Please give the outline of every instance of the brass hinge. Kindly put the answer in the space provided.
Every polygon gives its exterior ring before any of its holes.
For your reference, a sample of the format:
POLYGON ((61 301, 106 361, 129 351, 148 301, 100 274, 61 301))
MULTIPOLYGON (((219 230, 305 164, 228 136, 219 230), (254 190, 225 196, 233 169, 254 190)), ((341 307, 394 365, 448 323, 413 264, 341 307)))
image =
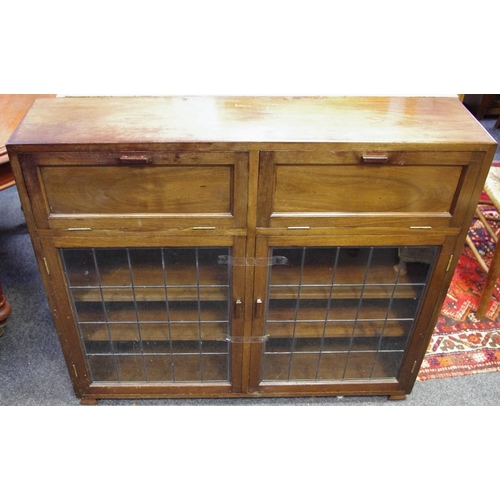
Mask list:
POLYGON ((455 255, 451 254, 447 265, 446 272, 448 272, 451 266, 452 261, 454 256, 455 255))
POLYGON ((76 377, 78 378, 78 373, 75 365, 74 364, 72 365, 75 376, 76 377))
POLYGON ((50 272, 46 258, 44 257, 43 259, 46 271, 49 276, 50 274, 50 272))

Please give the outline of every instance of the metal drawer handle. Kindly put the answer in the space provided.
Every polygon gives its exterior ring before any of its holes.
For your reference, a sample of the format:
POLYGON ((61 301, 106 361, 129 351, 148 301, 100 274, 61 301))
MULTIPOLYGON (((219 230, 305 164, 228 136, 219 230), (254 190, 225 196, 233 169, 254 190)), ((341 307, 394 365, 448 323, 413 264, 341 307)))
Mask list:
POLYGON ((362 155, 362 159, 363 163, 372 164, 382 164, 387 163, 389 159, 387 155, 377 154, 365 154, 367 155, 362 155))
POLYGON ((124 155, 119 158, 119 162, 124 165, 143 165, 151 163, 151 159, 144 155, 124 155))

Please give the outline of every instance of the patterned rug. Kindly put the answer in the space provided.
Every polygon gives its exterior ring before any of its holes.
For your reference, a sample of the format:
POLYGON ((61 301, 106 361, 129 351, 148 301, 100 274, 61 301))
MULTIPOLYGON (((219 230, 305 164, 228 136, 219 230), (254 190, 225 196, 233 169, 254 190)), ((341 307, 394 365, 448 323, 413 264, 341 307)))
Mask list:
MULTIPOLYGON (((484 281, 485 275, 468 246, 464 246, 429 346, 418 376, 419 380, 453 377, 485 372, 500 371, 500 286, 496 288, 485 318, 478 320, 473 311, 478 302, 484 281)), ((480 254, 488 265, 491 260, 494 243, 484 226, 479 220, 474 219, 469 230, 469 235, 474 242, 478 242, 480 254)), ((499 219, 499 223, 494 223, 498 234, 500 230, 500 214, 492 207, 482 208, 483 213, 499 219)), ((500 168, 500 162, 494 162, 492 166, 500 168)), ((488 199, 484 191, 481 198, 488 199)))

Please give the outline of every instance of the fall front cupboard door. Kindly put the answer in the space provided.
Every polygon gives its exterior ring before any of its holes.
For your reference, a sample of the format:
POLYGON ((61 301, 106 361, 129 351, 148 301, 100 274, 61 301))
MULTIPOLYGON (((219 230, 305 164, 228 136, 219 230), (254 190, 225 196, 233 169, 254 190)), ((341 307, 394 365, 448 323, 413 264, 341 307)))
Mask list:
POLYGON ((256 392, 279 393, 285 390, 307 393, 335 391, 335 384, 345 390, 346 384, 363 386, 365 392, 372 386, 398 388, 403 365, 411 361, 413 340, 427 329, 427 322, 435 304, 434 298, 427 291, 438 283, 432 283, 432 270, 444 264, 447 259, 442 245, 438 243, 409 246, 399 244, 396 237, 384 245, 379 245, 380 238, 371 238, 374 243, 369 245, 370 238, 349 238, 348 246, 344 243, 338 245, 325 243, 325 238, 299 238, 261 237, 258 243, 259 259, 268 258, 269 266, 256 269, 256 323, 254 330, 261 342, 254 342, 252 356, 253 368, 251 386, 256 392))
POLYGON ((36 208, 34 215, 39 228, 65 229, 72 228, 143 230, 195 227, 241 228, 246 225, 248 172, 246 152, 136 151, 118 151, 109 152, 103 151, 84 152, 43 152, 21 155, 20 160, 24 173, 27 189, 36 208))
POLYGON ((386 227, 428 226, 446 228, 460 225, 464 217, 470 195, 474 188, 480 165, 470 151, 461 152, 387 150, 382 152, 368 153, 362 149, 350 151, 260 151, 258 226, 274 228, 301 227, 337 227, 358 225, 365 227, 375 226, 386 227))
POLYGON ((167 240, 160 246, 147 245, 147 239, 139 245, 135 241, 125 246, 109 239, 99 239, 90 244, 75 245, 76 242, 56 241, 53 247, 46 242, 45 247, 52 247, 51 255, 58 265, 73 315, 72 342, 79 345, 80 367, 74 373, 84 373, 88 387, 84 388, 86 393, 133 392, 139 385, 141 393, 199 393, 205 391, 214 395, 238 389, 241 377, 238 348, 242 344, 230 342, 233 336, 240 336, 241 318, 239 309, 243 299, 243 283, 240 269, 231 266, 231 257, 238 257, 245 248, 237 238, 215 237, 210 242, 190 239, 189 244, 183 244, 182 238, 176 238, 175 244, 167 240))

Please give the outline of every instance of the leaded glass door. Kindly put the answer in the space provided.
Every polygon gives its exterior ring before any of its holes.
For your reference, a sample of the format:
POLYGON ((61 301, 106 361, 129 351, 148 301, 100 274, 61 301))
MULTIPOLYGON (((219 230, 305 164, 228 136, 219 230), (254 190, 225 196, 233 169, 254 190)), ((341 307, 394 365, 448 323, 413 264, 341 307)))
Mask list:
POLYGON ((421 310, 431 276, 441 250, 439 245, 417 245, 409 247, 399 245, 373 246, 360 245, 354 246, 274 245, 265 246, 262 240, 260 244, 261 260, 266 250, 269 267, 256 276, 256 299, 263 311, 257 314, 262 342, 254 348, 253 358, 260 368, 254 372, 253 387, 305 384, 396 382, 421 310))
POLYGON ((235 317, 235 304, 242 300, 244 284, 242 279, 231 265, 232 258, 244 249, 244 245, 232 244, 232 238, 223 238, 232 245, 182 246, 178 238, 175 246, 113 246, 109 240, 107 247, 97 245, 57 249, 73 310, 77 333, 88 372, 90 385, 102 386, 186 386, 201 387, 220 386, 232 390, 240 386, 241 370, 234 362, 234 350, 240 346, 231 342, 233 335, 240 336, 241 320, 235 317))

